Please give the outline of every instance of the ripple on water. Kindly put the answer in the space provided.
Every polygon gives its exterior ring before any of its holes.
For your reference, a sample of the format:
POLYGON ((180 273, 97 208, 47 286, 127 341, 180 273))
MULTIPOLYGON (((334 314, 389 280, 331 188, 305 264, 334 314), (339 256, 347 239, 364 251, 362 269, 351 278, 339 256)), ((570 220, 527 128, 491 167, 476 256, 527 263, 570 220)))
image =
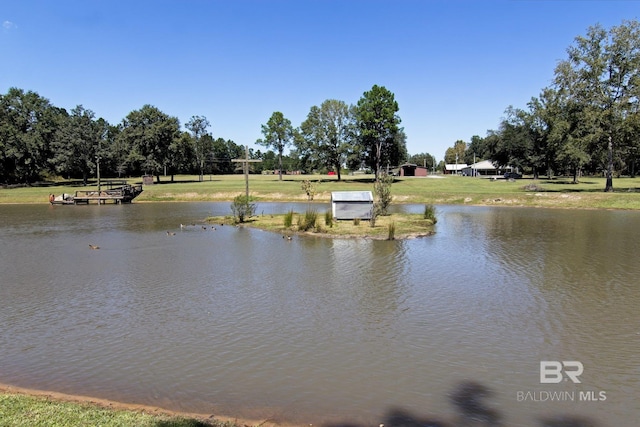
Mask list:
MULTIPOLYGON (((73 209, 9 215, 0 242, 5 250, 2 254, 0 361, 0 380, 27 385, 194 411, 280 417, 288 420, 355 419, 377 422, 387 409, 397 405, 419 414, 452 415, 445 395, 458 380, 474 378, 495 390, 512 424, 529 425, 540 408, 527 404, 515 405, 507 397, 538 385, 539 360, 581 360, 585 365, 585 385, 608 391, 616 405, 583 407, 586 415, 602 422, 606 417, 626 426, 636 419, 631 396, 638 385, 634 361, 638 351, 638 265, 634 257, 638 218, 611 212, 575 215, 560 211, 441 207, 435 236, 402 242, 355 240, 295 239, 289 243, 276 234, 228 227, 180 230, 178 224, 206 216, 206 205, 174 204, 159 207, 139 204, 115 209, 73 209), (102 249, 91 252, 87 243, 97 243, 102 249)), ((572 411, 569 404, 557 411, 572 411)))

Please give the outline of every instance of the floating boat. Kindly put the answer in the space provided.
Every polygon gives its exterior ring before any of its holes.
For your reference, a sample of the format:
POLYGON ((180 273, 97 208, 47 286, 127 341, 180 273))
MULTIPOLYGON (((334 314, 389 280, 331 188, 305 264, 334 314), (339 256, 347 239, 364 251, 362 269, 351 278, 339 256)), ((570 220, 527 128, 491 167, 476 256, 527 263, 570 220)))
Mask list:
POLYGON ((50 194, 49 198, 49 202, 52 204, 74 204, 74 196, 70 194, 64 193, 63 194, 56 196, 52 194, 50 194))

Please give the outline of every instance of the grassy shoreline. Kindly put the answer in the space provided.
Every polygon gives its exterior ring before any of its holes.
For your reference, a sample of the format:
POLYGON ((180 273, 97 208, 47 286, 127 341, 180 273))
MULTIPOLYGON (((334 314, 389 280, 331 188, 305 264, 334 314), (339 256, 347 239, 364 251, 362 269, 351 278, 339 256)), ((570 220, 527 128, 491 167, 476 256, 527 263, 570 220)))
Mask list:
POLYGON ((10 387, 5 385, 0 385, 0 425, 8 425, 16 427, 48 427, 54 425, 65 426, 88 425, 99 425, 105 427, 138 426, 161 427, 234 427, 250 425, 257 425, 257 423, 247 424, 246 420, 241 421, 196 414, 181 413, 154 407, 128 404, 83 396, 77 396, 45 391, 10 387))
MULTIPOLYGON (((454 176, 447 176, 439 178, 397 177, 391 189, 395 204, 473 205, 535 207, 582 209, 617 209, 640 210, 640 177, 614 179, 614 192, 604 193, 605 179, 598 177, 583 177, 578 184, 573 184, 570 178, 544 179, 495 180, 454 176)), ((309 180, 314 184, 316 191, 314 202, 330 202, 331 191, 360 190, 373 190, 373 176, 346 176, 341 182, 332 177, 321 175, 285 176, 281 182, 274 175, 250 175, 250 193, 257 202, 307 202, 307 196, 301 188, 302 181, 309 180)), ((236 195, 245 193, 245 183, 243 175, 205 176, 204 182, 198 182, 197 176, 181 176, 171 182, 170 177, 161 177, 161 183, 145 186, 142 194, 136 199, 134 203, 174 201, 231 201, 236 195)), ((74 193, 78 190, 95 189, 95 183, 86 187, 62 181, 28 187, 12 188, 0 188, 0 204, 47 204, 49 194, 74 193)), ((140 179, 129 179, 129 183, 139 183, 140 179)))
POLYGON ((268 419, 264 420, 256 420, 230 417, 221 415, 191 413, 170 410, 154 406, 121 402, 93 397, 19 387, 0 383, 0 425, 4 426, 21 427, 74 426, 78 425, 87 426, 99 425, 105 427, 139 426, 144 427, 246 427, 250 426, 271 427, 291 427, 295 425, 268 419))

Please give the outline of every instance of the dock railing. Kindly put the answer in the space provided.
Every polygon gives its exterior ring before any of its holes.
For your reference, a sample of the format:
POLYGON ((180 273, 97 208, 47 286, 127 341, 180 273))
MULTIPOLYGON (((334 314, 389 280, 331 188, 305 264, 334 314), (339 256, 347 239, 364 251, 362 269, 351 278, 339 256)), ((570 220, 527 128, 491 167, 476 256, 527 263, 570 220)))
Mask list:
POLYGON ((112 201, 115 203, 129 203, 142 192, 142 184, 134 185, 127 184, 126 181, 114 181, 116 180, 104 182, 108 189, 99 191, 97 190, 77 190, 74 197, 74 203, 79 204, 88 203, 92 201, 95 201, 99 203, 105 203, 108 201, 112 201))

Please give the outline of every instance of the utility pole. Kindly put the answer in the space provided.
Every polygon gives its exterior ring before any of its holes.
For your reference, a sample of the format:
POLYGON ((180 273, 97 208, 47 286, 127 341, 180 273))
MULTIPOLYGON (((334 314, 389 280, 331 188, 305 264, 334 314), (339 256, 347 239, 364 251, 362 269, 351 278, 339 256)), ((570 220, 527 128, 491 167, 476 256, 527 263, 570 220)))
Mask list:
MULTIPOLYGON (((98 151, 96 154, 96 159, 97 175, 98 195, 99 197, 101 193, 101 188, 100 167, 100 160, 101 142, 99 138, 98 143, 98 151)), ((99 200, 97 204, 100 204, 99 200)))
POLYGON ((245 178, 246 196, 248 200, 249 197, 249 175, 248 170, 250 162, 261 162, 261 160, 255 159, 249 159, 249 154, 248 145, 245 145, 245 159, 233 159, 230 161, 234 162, 243 163, 243 167, 245 178))
POLYGON ((472 176, 476 176, 475 166, 476 162, 475 151, 474 154, 474 161, 473 159, 474 165, 472 169, 472 176))

